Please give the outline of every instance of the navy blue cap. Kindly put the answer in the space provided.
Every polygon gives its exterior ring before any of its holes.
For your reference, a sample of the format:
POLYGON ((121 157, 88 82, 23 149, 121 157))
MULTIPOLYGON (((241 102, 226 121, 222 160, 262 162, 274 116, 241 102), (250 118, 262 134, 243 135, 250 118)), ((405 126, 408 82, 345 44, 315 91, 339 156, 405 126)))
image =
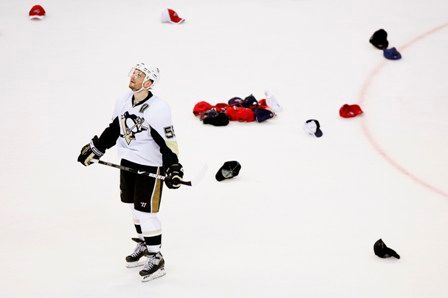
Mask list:
POLYGON ((393 48, 383 50, 383 54, 386 59, 393 60, 397 60, 401 59, 401 55, 397 50, 395 47, 391 47, 393 48))
POLYGON ((259 109, 255 109, 255 111, 254 111, 257 122, 263 122, 269 119, 274 117, 274 113, 273 112, 266 109, 258 108, 259 109))
POLYGON ((238 97, 234 97, 228 100, 228 104, 231 106, 235 106, 239 107, 242 106, 243 100, 242 98, 238 97))
POLYGON ((242 105, 244 107, 249 108, 253 107, 258 106, 258 102, 255 97, 251 94, 243 100, 242 105))

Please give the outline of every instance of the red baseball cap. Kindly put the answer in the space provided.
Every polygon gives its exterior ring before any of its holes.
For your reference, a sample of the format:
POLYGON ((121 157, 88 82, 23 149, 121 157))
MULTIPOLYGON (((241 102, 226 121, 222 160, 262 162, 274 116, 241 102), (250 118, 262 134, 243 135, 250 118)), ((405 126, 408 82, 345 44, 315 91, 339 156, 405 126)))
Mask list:
POLYGON ((363 112, 359 105, 356 104, 352 105, 345 104, 340 108, 339 112, 340 116, 344 118, 350 118, 355 117, 363 113, 363 112))
POLYGON ((186 20, 182 18, 173 10, 168 8, 169 9, 165 9, 162 13, 162 22, 167 23, 174 23, 179 24, 184 22, 186 20))
POLYGON ((35 5, 30 9, 29 14, 29 18, 32 19, 39 19, 39 20, 43 18, 44 17, 46 13, 44 8, 40 5, 35 5))
POLYGON ((265 109, 269 109, 269 106, 267 104, 266 99, 262 99, 258 101, 258 103, 259 107, 265 109))
POLYGON ((247 122, 251 122, 255 121, 255 113, 249 108, 240 107, 232 106, 228 106, 226 110, 226 114, 232 122, 233 121, 247 122))
POLYGON ((212 108, 215 108, 218 112, 225 111, 226 111, 227 107, 229 107, 229 105, 225 103, 218 103, 212 108))
POLYGON ((249 108, 248 108, 241 107, 236 109, 236 115, 237 121, 246 122, 251 122, 255 121, 255 115, 254 111, 249 108))
POLYGON ((196 104, 193 109, 193 113, 195 116, 199 116, 204 113, 213 108, 213 106, 207 102, 203 101, 201 101, 196 104))

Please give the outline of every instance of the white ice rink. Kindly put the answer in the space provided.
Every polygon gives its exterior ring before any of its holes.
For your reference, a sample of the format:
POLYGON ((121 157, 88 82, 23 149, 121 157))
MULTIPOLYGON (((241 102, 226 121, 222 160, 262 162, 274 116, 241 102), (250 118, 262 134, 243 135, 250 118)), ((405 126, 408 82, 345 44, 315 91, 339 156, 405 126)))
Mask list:
MULTIPOLYGON (((0 297, 257 297, 413 297, 448 298, 448 21, 446 0, 353 0, 289 1, 285 0, 91 1, 41 1, 48 14, 42 21, 29 21, 27 13, 35 1, 1 0, 0 5, 0 87, 2 139, 0 149, 0 297), (166 277, 141 284, 137 269, 126 269, 123 258, 133 250, 134 229, 129 210, 119 201, 118 170, 97 165, 86 168, 76 162, 81 147, 108 125, 116 98, 127 90, 129 68, 139 61, 156 64, 161 70, 161 80, 154 93, 170 102, 186 178, 192 178, 205 163, 210 168, 205 178, 196 186, 164 191, 161 210, 166 277), (226 127, 205 126, 191 114, 194 104, 200 101, 225 102, 233 96, 262 98, 266 89, 275 94, 285 110, 266 123, 232 123, 226 127), (382 27, 389 33, 389 42, 404 55, 401 61, 388 61, 368 41, 372 33, 382 27), (243 167, 238 178, 218 183, 213 176, 225 160, 239 160, 243 167), (401 259, 380 259, 373 254, 373 243, 380 238, 401 255, 401 259), (344 103, 359 103, 365 111, 361 118, 341 119, 337 112, 344 103), (162 9, 171 7, 188 20, 180 26, 159 23, 162 9), (301 126, 310 118, 319 119, 324 135, 319 139, 307 136, 301 126)), ((111 149, 103 159, 117 163, 116 149, 111 149)))

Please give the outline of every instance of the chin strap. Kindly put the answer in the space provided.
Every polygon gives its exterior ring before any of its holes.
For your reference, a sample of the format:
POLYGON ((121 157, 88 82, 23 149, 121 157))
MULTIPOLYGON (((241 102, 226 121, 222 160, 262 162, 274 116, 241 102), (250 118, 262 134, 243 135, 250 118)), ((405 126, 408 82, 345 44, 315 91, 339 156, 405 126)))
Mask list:
POLYGON ((150 91, 148 90, 151 88, 145 88, 143 87, 144 81, 142 85, 142 87, 138 90, 133 92, 135 93, 139 93, 144 90, 150 91))
POLYGON ((145 79, 142 84, 142 86, 139 90, 135 91, 134 92, 134 93, 138 93, 144 90, 148 90, 147 91, 151 90, 151 88, 153 85, 155 83, 151 83, 153 84, 149 87, 148 88, 144 88, 143 86, 146 82, 150 80, 151 79, 145 79))

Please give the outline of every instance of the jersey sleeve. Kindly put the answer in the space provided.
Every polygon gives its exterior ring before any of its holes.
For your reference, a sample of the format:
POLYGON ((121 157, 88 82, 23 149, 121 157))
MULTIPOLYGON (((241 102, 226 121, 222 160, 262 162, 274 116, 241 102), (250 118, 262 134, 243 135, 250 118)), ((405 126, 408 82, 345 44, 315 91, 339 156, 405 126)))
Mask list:
POLYGON ((171 117, 171 110, 167 104, 164 104, 153 110, 149 118, 150 132, 151 135, 160 148, 160 152, 162 156, 163 167, 167 167, 175 163, 179 163, 178 156, 178 148, 171 117))
POLYGON ((92 141, 95 148, 101 152, 99 153, 105 153, 106 150, 114 146, 116 142, 120 135, 119 114, 122 107, 125 101, 129 94, 124 94, 119 97, 116 101, 114 109, 112 116, 112 121, 106 129, 102 133, 98 139, 94 138, 92 141))
POLYGON ((120 130, 119 121, 118 117, 115 117, 115 118, 109 125, 102 133, 99 138, 94 141, 93 140, 93 144, 100 152, 105 153, 106 150, 114 146, 120 134, 120 130))

